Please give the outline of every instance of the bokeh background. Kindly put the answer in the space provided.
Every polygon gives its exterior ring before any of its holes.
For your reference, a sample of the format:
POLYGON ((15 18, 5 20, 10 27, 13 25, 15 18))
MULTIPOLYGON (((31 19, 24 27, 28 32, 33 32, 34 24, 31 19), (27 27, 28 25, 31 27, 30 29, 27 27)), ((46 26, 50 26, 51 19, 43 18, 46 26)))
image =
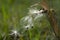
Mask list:
MULTIPOLYGON (((43 16, 41 21, 40 22, 38 18, 34 23, 35 24, 33 28, 25 31, 25 28, 24 30, 20 24, 20 22, 21 18, 22 18, 28 15, 29 8, 28 10, 28 8, 32 5, 36 3, 43 1, 41 0, 0 0, 0 40, 55 40, 55 37, 51 26, 49 22, 50 21, 48 21, 46 16, 43 16), (19 35, 23 35, 18 37, 20 38, 16 39, 13 38, 15 38, 14 35, 12 39, 9 35, 10 34, 10 30, 17 30, 17 31, 22 34, 19 35), (25 32, 23 33, 20 32, 25 32)), ((55 16, 56 14, 56 17, 58 25, 59 26, 60 26, 60 0, 47 0, 49 7, 54 9, 56 12, 55 16)), ((40 5, 39 7, 41 8, 40 5)), ((22 22, 22 24, 23 24, 23 23, 22 22)), ((59 27, 59 28, 60 28, 60 27, 59 27)))

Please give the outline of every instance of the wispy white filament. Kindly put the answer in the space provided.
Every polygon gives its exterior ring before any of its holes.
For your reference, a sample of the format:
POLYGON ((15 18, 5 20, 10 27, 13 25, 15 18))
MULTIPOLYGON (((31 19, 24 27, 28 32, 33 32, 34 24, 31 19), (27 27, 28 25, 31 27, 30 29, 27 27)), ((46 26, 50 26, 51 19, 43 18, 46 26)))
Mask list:
POLYGON ((43 16, 43 13, 41 13, 45 10, 39 10, 35 8, 36 9, 31 9, 29 10, 29 14, 34 16, 34 20, 36 20, 38 18, 43 16))
POLYGON ((39 13, 39 10, 35 9, 30 9, 29 12, 31 14, 39 13))
POLYGON ((12 33, 9 35, 11 35, 15 34, 16 36, 17 32, 16 30, 12 30, 12 33))
POLYGON ((12 30, 12 33, 8 35, 12 35, 15 34, 15 37, 17 35, 21 36, 20 35, 17 31, 18 30, 12 30))
POLYGON ((31 7, 33 7, 39 5, 40 2, 39 2, 37 3, 36 3, 30 6, 31 7))
POLYGON ((23 26, 25 29, 28 28, 30 29, 33 25, 34 26, 33 20, 34 22, 37 18, 41 17, 40 18, 44 15, 43 14, 42 12, 45 10, 39 10, 35 8, 36 9, 31 8, 33 9, 29 9, 28 16, 22 18, 21 20, 23 20, 23 26), (33 17, 34 15, 34 19, 33 17), (27 24, 24 24, 25 23, 27 24))
POLYGON ((25 29, 30 28, 30 25, 27 25, 26 27, 25 25, 25 29))
POLYGON ((26 30, 27 28, 30 29, 33 25, 33 20, 31 16, 27 16, 25 17, 24 17, 20 20, 23 20, 23 26, 26 30), (25 25, 25 23, 26 23, 26 24, 25 25))
POLYGON ((17 33, 16 29, 15 31, 13 31, 14 34, 18 34, 17 33))
POLYGON ((42 13, 44 10, 41 9, 39 12, 40 13, 42 13))
POLYGON ((37 16, 33 19, 36 20, 37 18, 41 18, 43 15, 43 14, 40 14, 36 15, 37 16))

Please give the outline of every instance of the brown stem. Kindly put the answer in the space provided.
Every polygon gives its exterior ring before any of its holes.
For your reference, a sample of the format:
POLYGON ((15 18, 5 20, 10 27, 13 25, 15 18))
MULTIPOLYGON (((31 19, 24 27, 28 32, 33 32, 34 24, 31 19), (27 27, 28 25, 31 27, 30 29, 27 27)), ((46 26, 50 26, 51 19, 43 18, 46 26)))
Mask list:
POLYGON ((47 15, 49 19, 51 25, 55 34, 58 39, 59 37, 59 30, 58 26, 57 21, 54 15, 55 11, 54 13, 53 10, 50 10, 46 13, 49 15, 47 15))
POLYGON ((41 0, 43 1, 39 4, 43 7, 41 8, 44 8, 44 10, 47 10, 47 16, 53 29, 55 34, 58 39, 59 40, 60 40, 60 36, 59 33, 60 31, 58 26, 57 21, 54 15, 56 13, 52 11, 54 10, 50 9, 51 8, 47 5, 47 3, 48 5, 47 0, 41 0))

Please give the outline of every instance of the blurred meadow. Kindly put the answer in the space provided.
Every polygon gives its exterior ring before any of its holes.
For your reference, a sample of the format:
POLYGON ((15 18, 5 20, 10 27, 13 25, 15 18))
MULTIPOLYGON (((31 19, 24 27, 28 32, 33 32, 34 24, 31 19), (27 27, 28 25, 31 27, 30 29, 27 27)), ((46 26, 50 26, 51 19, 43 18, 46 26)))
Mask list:
MULTIPOLYGON (((29 9, 31 5, 34 5, 35 3, 38 3, 41 2, 42 0, 0 0, 0 40, 56 40, 56 38, 52 28, 48 20, 48 18, 46 17, 46 14, 43 15, 41 18, 37 18, 37 20, 36 20, 35 21, 33 20, 34 26, 29 29, 29 28, 26 28, 22 26, 26 25, 27 23, 25 24, 25 22, 23 22, 24 21, 24 19, 22 20, 23 17, 29 16, 28 12, 29 13, 29 9), (13 32, 18 34, 13 34, 13 32)), ((47 0, 48 4, 50 8, 53 8, 56 11, 56 14, 55 14, 56 15, 55 17, 56 17, 57 20, 58 26, 60 26, 60 0, 47 0)), ((36 6, 36 8, 39 10, 39 9, 41 9, 41 6, 39 5, 36 6)), ((32 7, 33 9, 34 7, 32 7)), ((34 19, 34 18, 33 18, 34 19)), ((27 22, 27 21, 26 21, 27 22)), ((59 28, 60 28, 60 27, 59 28)))

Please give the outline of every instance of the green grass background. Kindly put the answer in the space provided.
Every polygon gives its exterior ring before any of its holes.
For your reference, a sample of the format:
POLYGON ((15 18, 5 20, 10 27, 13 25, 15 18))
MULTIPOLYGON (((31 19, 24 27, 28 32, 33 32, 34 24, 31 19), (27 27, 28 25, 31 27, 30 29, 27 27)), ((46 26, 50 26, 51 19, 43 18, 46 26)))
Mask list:
MULTIPOLYGON (((25 29, 23 29, 21 30, 20 20, 22 17, 26 16, 28 12, 28 9, 32 5, 36 3, 41 2, 42 0, 0 0, 0 40, 3 40, 6 35, 7 38, 6 40, 10 40, 10 37, 8 35, 11 29, 16 29, 17 31, 19 31, 19 34, 21 31, 25 29), (4 34, 6 34, 4 35, 4 34)), ((41 25, 43 26, 39 27, 40 25, 37 24, 40 24, 38 21, 37 22, 35 22, 35 25, 34 28, 31 29, 26 31, 26 32, 24 32, 22 35, 24 36, 19 38, 19 40, 47 40, 46 38, 47 38, 47 35, 49 35, 50 36, 51 35, 51 37, 49 37, 49 39, 48 40, 53 40, 54 36, 52 34, 53 32, 51 27, 46 17, 43 17, 43 20, 42 20, 41 25), (30 35, 28 36, 28 35, 30 35), (53 38, 52 38, 53 37, 53 38)), ((57 18, 58 24, 60 26, 59 24, 60 24, 60 0, 47 0, 48 4, 49 4, 50 8, 53 8, 56 11, 56 18, 57 18)), ((13 38, 12 40, 14 40, 13 38)), ((59 27, 60 28, 60 27, 59 27)))

